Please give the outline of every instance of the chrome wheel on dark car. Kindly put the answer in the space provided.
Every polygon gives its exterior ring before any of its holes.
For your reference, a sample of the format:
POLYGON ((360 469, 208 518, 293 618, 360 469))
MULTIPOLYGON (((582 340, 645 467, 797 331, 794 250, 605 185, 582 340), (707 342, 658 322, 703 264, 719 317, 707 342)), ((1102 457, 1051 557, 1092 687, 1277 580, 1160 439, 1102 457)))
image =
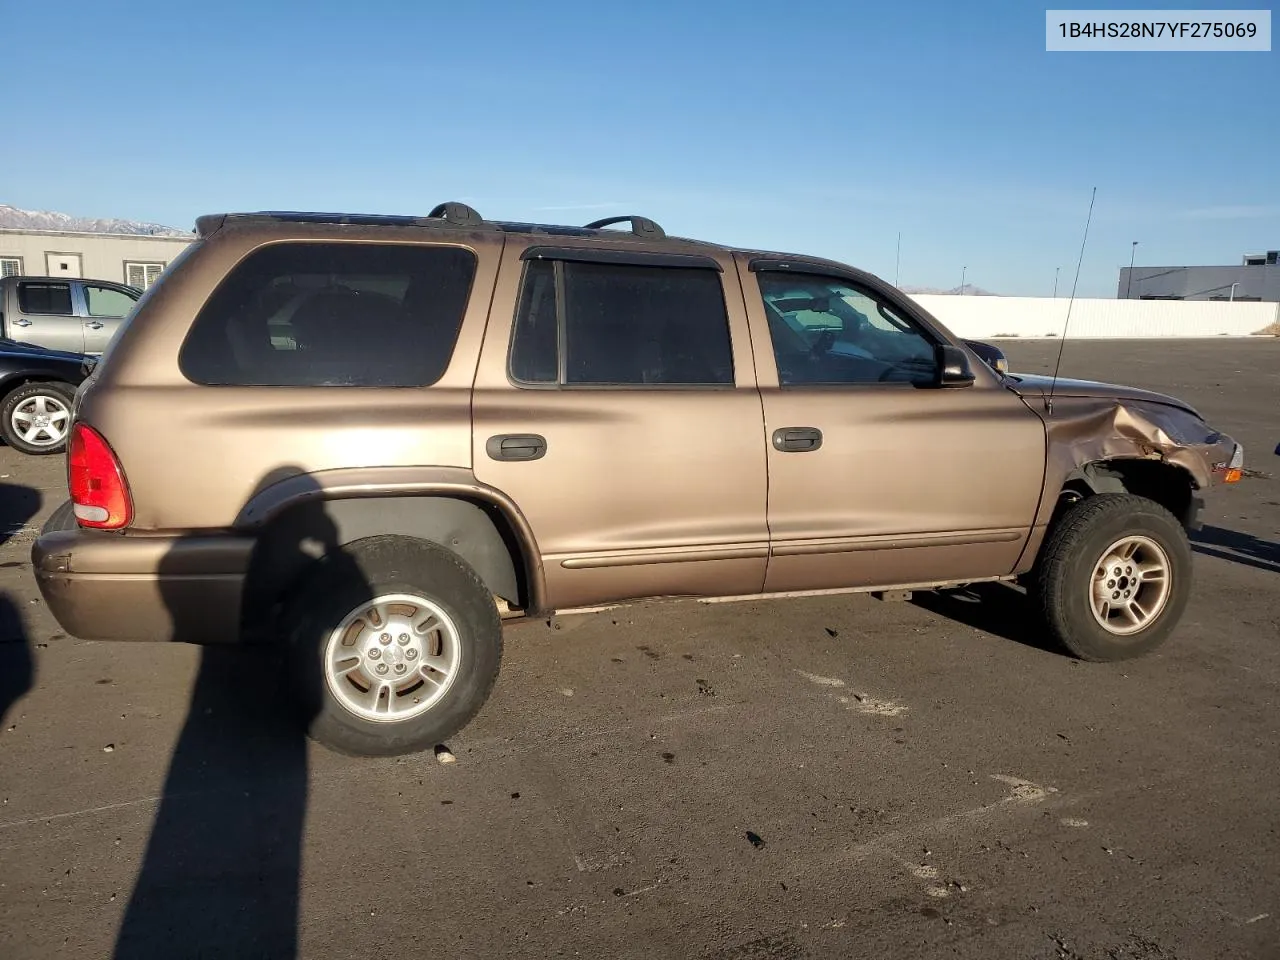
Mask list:
POLYGON ((0 434, 8 445, 24 453, 36 455, 62 452, 65 448, 71 422, 71 409, 75 390, 68 385, 58 382, 27 383, 10 393, 3 403, 3 418, 0 422, 0 434))

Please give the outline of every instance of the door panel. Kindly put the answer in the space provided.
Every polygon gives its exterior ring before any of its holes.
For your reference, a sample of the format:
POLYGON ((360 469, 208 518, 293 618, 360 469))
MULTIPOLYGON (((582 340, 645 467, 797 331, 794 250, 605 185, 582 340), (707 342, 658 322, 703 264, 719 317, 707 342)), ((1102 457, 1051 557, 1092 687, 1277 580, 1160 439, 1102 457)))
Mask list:
MULTIPOLYGON (((973 387, 943 389, 926 386, 925 351, 914 337, 933 338, 924 330, 897 331, 878 315, 862 339, 853 321, 806 341, 839 354, 823 372, 853 371, 848 384, 801 386, 810 368, 774 352, 775 338, 789 335, 777 325, 795 317, 769 312, 763 294, 800 317, 806 334, 824 326, 823 309, 804 309, 805 282, 775 297, 741 261, 742 276, 763 401, 768 448, 770 555, 765 590, 776 591, 895 585, 1006 575, 1013 569, 1028 534, 1039 501, 1044 468, 1045 435, 1042 421, 988 371, 979 370, 973 387)), ((862 318, 875 308, 848 296, 862 318)), ((909 312, 900 304, 889 314, 902 320, 909 312)), ((874 291, 889 309, 896 305, 881 291, 874 291)))
POLYGON ((85 282, 79 285, 81 297, 80 310, 84 335, 84 352, 89 353, 102 353, 113 335, 136 303, 137 297, 115 286, 85 282))
POLYGON ((1045 433, 1039 419, 1008 391, 976 388, 950 390, 893 387, 843 390, 763 390, 766 433, 801 424, 822 430, 822 446, 810 452, 785 452, 769 446, 769 519, 772 552, 766 585, 768 591, 915 583, 943 579, 1005 575, 1012 569, 1024 544, 1040 497, 1045 433))
POLYGON ((12 318, 6 320, 7 333, 12 339, 53 349, 79 353, 83 351, 84 341, 81 318, 74 314, 71 282, 23 280, 18 283, 14 292, 17 309, 12 318))
MULTIPOLYGON (((652 314, 635 313, 651 294, 615 297, 609 285, 641 284, 626 290, 648 290, 649 274, 630 275, 636 266, 564 267, 531 266, 527 286, 521 247, 508 240, 479 369, 473 404, 473 469, 478 479, 507 493, 520 506, 539 544, 550 606, 561 608, 655 596, 693 596, 759 592, 763 583, 768 547, 766 519, 766 467, 759 396, 756 390, 741 295, 730 261, 724 274, 709 271, 727 309, 732 365, 728 381, 712 387, 628 381, 630 368, 641 369, 636 346, 662 348, 658 340, 627 341, 652 314), (556 382, 520 385, 508 377, 508 344, 512 342, 513 304, 520 302, 523 321, 511 368, 521 376, 556 382), (608 357, 592 356, 587 341, 596 326, 609 327, 601 342, 617 347, 608 357), (540 328, 550 337, 544 352, 524 347, 540 328), (605 366, 618 383, 591 383, 592 371, 605 366), (546 299, 529 293, 546 277, 546 299)), ((646 368, 659 373, 695 369, 688 351, 680 351, 677 366, 659 358, 646 368)))

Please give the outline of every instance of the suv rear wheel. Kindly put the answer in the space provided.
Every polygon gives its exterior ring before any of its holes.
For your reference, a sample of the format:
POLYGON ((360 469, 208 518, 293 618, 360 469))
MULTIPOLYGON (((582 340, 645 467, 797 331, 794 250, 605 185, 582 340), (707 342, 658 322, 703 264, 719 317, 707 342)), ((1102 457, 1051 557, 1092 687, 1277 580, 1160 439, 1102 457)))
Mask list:
POLYGON ((425 541, 395 536, 377 536, 351 543, 321 562, 291 603, 286 614, 300 699, 306 710, 309 734, 327 747, 350 755, 385 756, 412 753, 434 747, 466 725, 486 702, 498 675, 502 649, 502 624, 490 593, 473 569, 449 551, 425 541))
POLYGON ((1080 501, 1065 513, 1046 542, 1039 567, 1037 592, 1049 627, 1056 639, 1075 655, 1085 660, 1106 661, 1129 659, 1151 651, 1166 640, 1180 619, 1190 595, 1192 558, 1189 541, 1184 528, 1170 512, 1152 500, 1128 494, 1103 494, 1080 501))

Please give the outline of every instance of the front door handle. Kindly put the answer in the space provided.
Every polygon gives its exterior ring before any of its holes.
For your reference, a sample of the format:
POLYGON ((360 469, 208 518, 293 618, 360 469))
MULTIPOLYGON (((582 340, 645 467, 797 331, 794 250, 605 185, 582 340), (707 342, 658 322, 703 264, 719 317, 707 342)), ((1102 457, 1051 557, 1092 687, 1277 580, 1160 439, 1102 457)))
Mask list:
POLYGON ((103 323, 96 321, 92 321, 90 322, 86 322, 84 325, 90 329, 97 330, 103 328, 103 323))
POLYGON ((29 320, 20 318, 14 321, 14 326, 27 327, 33 323, 29 320))
POLYGON ((489 438, 486 443, 486 452, 491 459, 503 461, 518 461, 537 460, 546 454, 547 442, 541 435, 498 435, 489 438))
POLYGON ((819 429, 810 427, 791 427, 776 429, 772 435, 773 446, 780 452, 809 452, 819 449, 822 444, 822 434, 819 429))

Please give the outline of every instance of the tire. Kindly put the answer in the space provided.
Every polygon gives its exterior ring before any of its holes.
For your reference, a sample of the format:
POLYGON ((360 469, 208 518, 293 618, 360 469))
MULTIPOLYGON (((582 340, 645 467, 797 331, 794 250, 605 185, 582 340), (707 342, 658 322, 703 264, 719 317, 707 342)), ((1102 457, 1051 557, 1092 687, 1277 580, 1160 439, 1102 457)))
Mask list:
POLYGON ((41 534, 66 531, 76 529, 78 524, 74 514, 74 503, 68 499, 55 509, 45 522, 41 530, 41 534))
POLYGON ((284 610, 290 666, 308 735, 331 750, 352 756, 396 756, 430 749, 466 727, 487 701, 498 676, 502 652, 502 626, 492 595, 472 568, 453 553, 427 541, 395 536, 375 536, 351 543, 323 559, 305 579, 284 610), (382 615, 358 612, 381 600, 382 615), (388 687, 387 695, 372 696, 377 684, 388 687), (338 642, 345 637, 353 644, 345 650, 338 642), (340 677, 337 668, 355 667, 340 677), (404 667, 403 680, 392 672, 404 667), (360 684, 368 684, 368 694, 361 693, 360 684), (419 680, 417 690, 405 691, 419 680), (386 667, 385 676, 373 671, 386 667))
POLYGON ((1094 661, 1119 661, 1141 656, 1160 646, 1175 629, 1189 600, 1192 582, 1192 554, 1186 531, 1171 513, 1153 500, 1127 494, 1102 494, 1085 499, 1068 510, 1051 533, 1042 552, 1035 594, 1052 635, 1079 659, 1094 661), (1163 578, 1155 574, 1155 567, 1164 567, 1163 578), (1122 557, 1132 546, 1133 553, 1127 560, 1122 557))
POLYGON ((27 455, 45 455, 65 452, 71 422, 70 412, 76 388, 63 382, 49 381, 27 383, 10 392, 0 405, 0 435, 7 445, 27 455), (36 434, 28 441, 23 434, 30 435, 34 429, 36 434))

